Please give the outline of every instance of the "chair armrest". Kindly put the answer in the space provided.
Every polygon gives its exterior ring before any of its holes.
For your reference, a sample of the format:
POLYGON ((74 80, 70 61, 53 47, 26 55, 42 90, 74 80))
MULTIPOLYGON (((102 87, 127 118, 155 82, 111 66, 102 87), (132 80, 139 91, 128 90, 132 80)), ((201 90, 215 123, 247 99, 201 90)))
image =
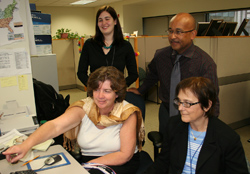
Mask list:
POLYGON ((157 131, 152 131, 148 133, 148 137, 151 142, 152 140, 152 142, 154 146, 155 147, 160 148, 162 145, 163 137, 161 133, 157 131))

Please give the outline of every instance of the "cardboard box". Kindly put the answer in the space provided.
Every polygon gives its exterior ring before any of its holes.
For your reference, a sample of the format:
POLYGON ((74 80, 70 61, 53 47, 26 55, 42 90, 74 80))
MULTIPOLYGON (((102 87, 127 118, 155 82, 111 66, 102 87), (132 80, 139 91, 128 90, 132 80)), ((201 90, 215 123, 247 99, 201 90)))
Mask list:
POLYGON ((36 11, 36 5, 34 3, 30 3, 30 10, 32 11, 36 11))
POLYGON ((51 16, 50 14, 46 14, 33 12, 31 14, 32 18, 34 33, 36 35, 51 35, 51 16))
POLYGON ((53 54, 52 53, 52 40, 51 35, 35 35, 35 42, 37 51, 37 55, 53 54))
POLYGON ((40 25, 44 24, 46 25, 51 24, 51 16, 50 14, 46 14, 34 12, 31 12, 32 19, 33 25, 40 25))
POLYGON ((51 25, 33 25, 34 35, 51 35, 51 25))

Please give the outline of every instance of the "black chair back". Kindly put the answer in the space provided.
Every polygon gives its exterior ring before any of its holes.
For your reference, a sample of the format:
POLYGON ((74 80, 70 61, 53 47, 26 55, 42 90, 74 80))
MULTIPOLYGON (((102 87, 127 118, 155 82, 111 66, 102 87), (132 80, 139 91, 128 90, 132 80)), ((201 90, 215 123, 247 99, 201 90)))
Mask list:
MULTIPOLYGON (((135 94, 132 92, 127 92, 125 99, 128 102, 140 108, 142 113, 142 116, 145 123, 145 102, 142 96, 135 94)), ((149 154, 146 152, 142 150, 140 153, 140 164, 137 172, 136 173, 136 174, 140 174, 144 173, 144 172, 153 162, 149 154)), ((144 142, 143 143, 144 145, 144 142)))
POLYGON ((139 107, 142 113, 142 116, 145 123, 145 102, 143 98, 141 98, 143 97, 132 92, 127 92, 126 95, 125 100, 130 103, 138 107, 138 109, 139 107))

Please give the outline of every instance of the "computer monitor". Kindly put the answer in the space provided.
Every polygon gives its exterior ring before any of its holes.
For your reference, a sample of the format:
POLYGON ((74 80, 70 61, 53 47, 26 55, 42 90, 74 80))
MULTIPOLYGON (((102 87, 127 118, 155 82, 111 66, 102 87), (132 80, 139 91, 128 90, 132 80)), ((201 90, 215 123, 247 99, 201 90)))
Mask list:
POLYGON ((249 36, 249 33, 245 30, 245 26, 246 26, 249 20, 250 19, 244 19, 241 24, 236 34, 236 36, 240 36, 243 31, 245 35, 248 36, 249 36))
POLYGON ((222 35, 220 31, 219 33, 219 30, 224 20, 222 19, 212 19, 210 22, 210 24, 205 34, 205 36, 220 36, 222 35))
POLYGON ((210 22, 198 22, 197 29, 197 36, 204 36, 206 31, 207 31, 207 30, 209 26, 210 22))
POLYGON ((223 26, 222 26, 220 31, 222 34, 222 36, 233 36, 234 34, 235 29, 238 23, 236 22, 225 22, 223 26))

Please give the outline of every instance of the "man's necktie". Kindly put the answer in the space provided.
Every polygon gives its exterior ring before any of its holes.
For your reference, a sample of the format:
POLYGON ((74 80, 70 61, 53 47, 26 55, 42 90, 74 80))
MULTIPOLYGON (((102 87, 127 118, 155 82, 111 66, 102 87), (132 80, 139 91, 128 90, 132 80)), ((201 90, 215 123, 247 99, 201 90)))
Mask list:
POLYGON ((170 117, 178 114, 178 111, 174 105, 174 102, 173 101, 175 97, 175 90, 177 85, 180 81, 181 80, 180 65, 179 60, 181 56, 182 55, 177 55, 176 58, 173 69, 172 70, 171 76, 170 91, 170 96, 169 107, 169 111, 170 117))

